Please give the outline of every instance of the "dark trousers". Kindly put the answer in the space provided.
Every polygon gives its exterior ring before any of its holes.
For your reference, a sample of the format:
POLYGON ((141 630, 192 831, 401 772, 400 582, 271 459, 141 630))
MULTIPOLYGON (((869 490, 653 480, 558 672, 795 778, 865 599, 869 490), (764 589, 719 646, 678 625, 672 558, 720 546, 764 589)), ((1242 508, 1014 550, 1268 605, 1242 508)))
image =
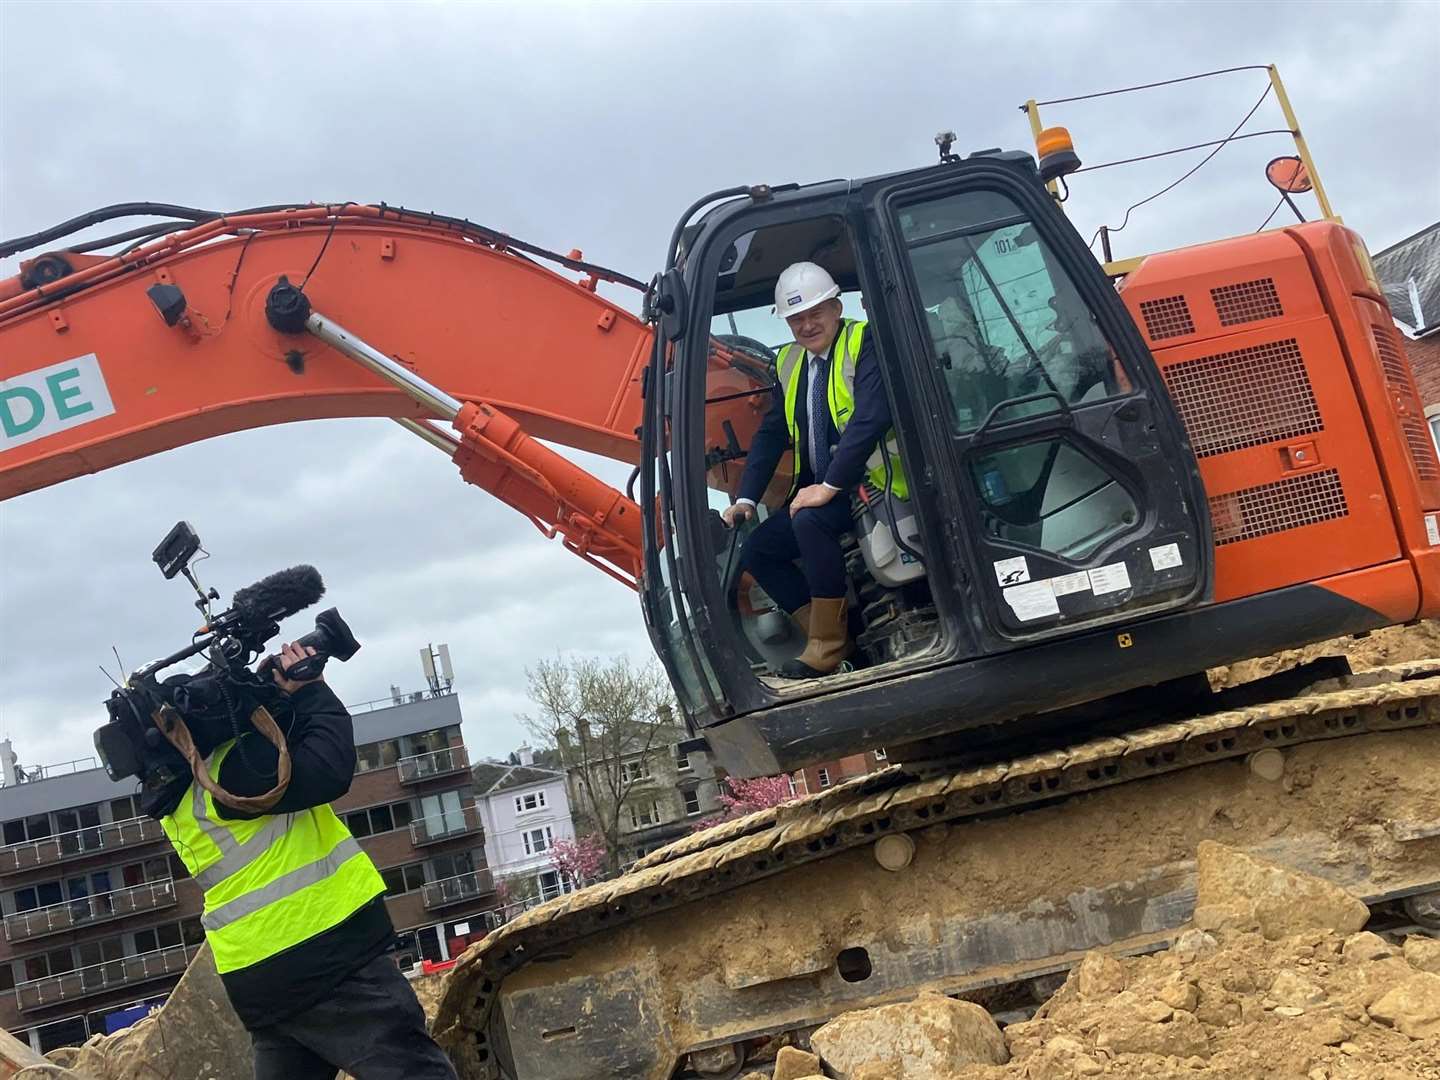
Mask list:
POLYGON ((450 1060, 428 1035, 423 1011, 407 981, 388 954, 382 954, 350 975, 328 998, 298 1015, 250 1032, 255 1053, 255 1080, 332 1080, 342 1068, 357 1080, 458 1080, 450 1060))
POLYGON ((794 612, 814 598, 840 598, 846 595, 846 575, 840 540, 842 535, 853 528, 849 497, 841 491, 824 506, 804 508, 792 516, 788 505, 774 512, 747 537, 741 553, 741 565, 786 612, 794 612), (793 565, 796 558, 802 561, 803 573, 793 565))

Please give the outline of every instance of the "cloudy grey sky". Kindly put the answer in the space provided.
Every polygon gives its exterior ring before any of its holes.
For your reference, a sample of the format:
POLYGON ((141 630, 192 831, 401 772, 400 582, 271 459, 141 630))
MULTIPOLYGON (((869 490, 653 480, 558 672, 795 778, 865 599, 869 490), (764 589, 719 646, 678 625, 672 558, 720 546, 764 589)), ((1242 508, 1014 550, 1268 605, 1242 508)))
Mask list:
MULTIPOLYGON (((1245 64, 1278 63, 1336 209, 1378 250, 1439 218, 1440 4, 1415 3, 713 4, 65 4, 0 2, 0 236, 22 234, 109 202, 150 199, 223 209, 296 200, 384 200, 459 214, 560 251, 579 246, 590 257, 642 278, 655 270, 676 214, 699 193, 732 184, 867 176, 932 161, 934 132, 954 128, 962 150, 1029 143, 1020 103, 1245 64)), ((0 725, 28 764, 88 755, 116 645, 130 668, 181 645, 194 616, 182 586, 162 581, 148 554, 176 518, 193 521, 213 554, 204 577, 225 592, 299 560, 316 564, 365 647, 350 666, 332 665, 331 683, 352 703, 420 684, 419 646, 451 644, 472 753, 501 756, 520 742, 526 665, 556 652, 649 655, 635 596, 570 556, 483 493, 465 487, 445 459, 384 420, 328 421, 233 435, 20 497, 0 507, 0 725)), ((1221 137, 1234 127, 1265 86, 1260 72, 1053 109, 1046 119, 1068 125, 1090 163, 1221 137)), ((1116 242, 1117 257, 1256 229, 1274 203, 1259 173, 1284 144, 1257 138, 1232 145, 1178 191, 1138 211, 1116 242)), ((1077 178, 1069 208, 1086 237, 1199 160, 1196 154, 1077 178)), ((587 458, 607 480, 622 482, 625 468, 587 458)), ((1272 100, 1251 128, 1282 126, 1272 100)))

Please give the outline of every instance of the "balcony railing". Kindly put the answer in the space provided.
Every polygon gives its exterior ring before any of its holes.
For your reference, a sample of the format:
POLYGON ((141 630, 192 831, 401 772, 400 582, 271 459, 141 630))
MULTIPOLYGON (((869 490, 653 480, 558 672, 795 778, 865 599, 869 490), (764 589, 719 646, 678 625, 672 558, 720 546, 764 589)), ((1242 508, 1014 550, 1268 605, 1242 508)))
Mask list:
POLYGON ((0 875, 13 873, 88 856, 104 851, 114 851, 163 840, 164 832, 159 822, 147 816, 142 816, 61 833, 0 848, 0 875))
POLYGON ((494 891, 492 876, 489 869, 469 872, 451 877, 425 883, 422 888, 422 901, 425 908, 431 910, 477 899, 494 891))
POLYGON ((480 831, 481 825, 477 808, 473 804, 460 807, 460 811, 433 815, 412 821, 409 825, 412 843, 416 847, 440 842, 480 831))
POLYGON ((464 746, 449 746, 436 751, 398 759, 396 764, 399 781, 403 783, 417 783, 433 778, 466 771, 469 767, 468 756, 464 746))
POLYGON ((200 946, 180 944, 136 955, 121 958, 47 977, 17 984, 14 990, 20 1010, 31 1010, 104 992, 122 986, 132 985, 183 972, 200 946))
POLYGON ((176 904, 175 883, 171 878, 138 885, 13 914, 4 918, 4 931, 7 941, 18 942, 95 923, 121 918, 134 914, 171 907, 176 904))

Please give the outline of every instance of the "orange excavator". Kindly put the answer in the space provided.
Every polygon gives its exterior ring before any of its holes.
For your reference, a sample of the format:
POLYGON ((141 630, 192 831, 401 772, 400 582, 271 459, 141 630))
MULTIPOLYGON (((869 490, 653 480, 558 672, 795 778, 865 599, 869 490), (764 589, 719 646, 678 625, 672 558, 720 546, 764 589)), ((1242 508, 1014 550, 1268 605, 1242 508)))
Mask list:
MULTIPOLYGON (((936 989, 953 995, 1042 986, 1089 947, 1158 948, 1193 907, 1195 842, 1212 835, 1323 874, 1367 897, 1379 917, 1440 927, 1440 802, 1425 779, 1439 765, 1440 667, 1422 661, 1360 676, 1323 661, 1229 690, 1212 690, 1206 669, 1440 614, 1440 470, 1408 363, 1361 238, 1333 219, 1301 223, 1143 258, 1112 280, 1048 190, 1080 164, 1063 132, 1042 131, 1038 152, 949 153, 932 166, 859 180, 728 188, 695 201, 677 223, 661 271, 647 284, 460 219, 379 204, 269 207, 226 214, 149 203, 113 206, 0 246, 0 257, 48 247, 0 289, 0 496, 6 497, 225 432, 308 418, 388 415, 453 458, 460 472, 604 572, 632 586, 691 732, 733 776, 765 775, 884 745, 890 770, 650 852, 621 877, 531 910, 465 954, 437 1024, 466 1077, 735 1077, 767 1039, 798 1037, 838 1012, 936 989), (773 289, 781 270, 801 258, 824 265, 873 334, 896 424, 893 450, 909 491, 860 489, 847 565, 862 625, 857 664, 825 678, 791 682, 772 674, 804 644, 735 558, 744 534, 719 525, 775 383, 773 289), (603 483, 539 441, 569 445, 635 465, 627 492, 603 483), (142 214, 163 220, 69 248, 52 245, 82 228, 142 214), (599 292, 599 282, 638 290, 641 318, 599 292)), ((781 470, 765 502, 780 513, 789 479, 781 470)))

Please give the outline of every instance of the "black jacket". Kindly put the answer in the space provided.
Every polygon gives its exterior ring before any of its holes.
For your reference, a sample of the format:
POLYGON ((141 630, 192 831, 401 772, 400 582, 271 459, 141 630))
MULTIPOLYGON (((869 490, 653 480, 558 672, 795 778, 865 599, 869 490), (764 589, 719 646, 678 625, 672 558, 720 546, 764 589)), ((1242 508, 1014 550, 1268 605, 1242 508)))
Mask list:
MULTIPOLYGON (((826 413, 827 436, 833 449, 827 473, 817 481, 811 470, 808 453, 802 453, 802 471, 797 487, 823 481, 845 492, 857 486, 866 473, 865 462, 892 425, 891 413, 871 332, 865 332, 856 362, 854 391, 855 409, 843 434, 837 434, 832 418, 826 413)), ((769 410, 751 442, 737 497, 759 502, 781 459, 791 446, 785 415, 784 389, 777 381, 769 410)), ((810 360, 808 354, 802 362, 796 416, 802 448, 809 445, 808 391, 810 360)), ((830 356, 833 361, 835 347, 832 343, 830 356)))
MULTIPOLYGON (((345 978, 391 946, 395 933, 382 896, 378 896, 341 923, 253 966, 222 974, 221 979, 237 1015, 247 1028, 261 1028, 302 1012, 329 995, 345 978)), ((292 778, 286 791, 269 815, 291 813, 331 803, 348 792, 357 762, 350 713, 324 682, 314 682, 301 687, 288 698, 289 709, 275 708, 277 723, 286 734, 292 761, 292 778)), ((248 733, 225 757, 216 782, 235 795, 261 795, 273 787, 278 753, 259 733, 248 733)), ((262 815, 237 811, 217 803, 221 818, 254 818, 262 815)))

